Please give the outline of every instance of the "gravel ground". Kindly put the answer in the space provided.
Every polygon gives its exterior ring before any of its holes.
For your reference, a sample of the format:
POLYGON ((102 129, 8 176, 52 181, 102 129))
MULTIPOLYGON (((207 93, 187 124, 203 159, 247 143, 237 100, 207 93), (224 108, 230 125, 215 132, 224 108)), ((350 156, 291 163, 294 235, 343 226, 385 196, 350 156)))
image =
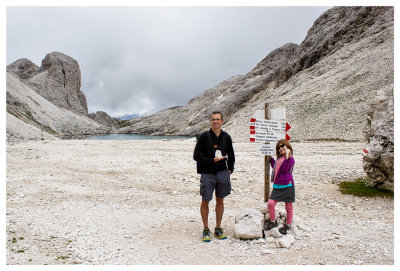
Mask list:
MULTIPOLYGON (((143 264, 147 265, 192 264, 260 265, 269 264, 314 265, 394 265, 394 200, 385 198, 366 198, 340 194, 337 183, 365 176, 362 166, 362 153, 363 143, 319 142, 292 143, 296 162, 294 172, 296 192, 295 214, 309 230, 305 235, 288 249, 270 248, 264 239, 244 241, 233 238, 234 216, 240 208, 257 208, 263 204, 263 158, 257 154, 255 145, 248 143, 234 143, 237 163, 232 178, 233 193, 226 198, 223 223, 228 239, 220 241, 214 238, 209 244, 200 241, 202 227, 200 213, 199 179, 192 156, 195 140, 100 141, 67 140, 58 141, 27 142, 7 146, 6 263, 10 265, 117 264, 143 264)), ((210 227, 215 227, 214 200, 210 204, 210 227)))

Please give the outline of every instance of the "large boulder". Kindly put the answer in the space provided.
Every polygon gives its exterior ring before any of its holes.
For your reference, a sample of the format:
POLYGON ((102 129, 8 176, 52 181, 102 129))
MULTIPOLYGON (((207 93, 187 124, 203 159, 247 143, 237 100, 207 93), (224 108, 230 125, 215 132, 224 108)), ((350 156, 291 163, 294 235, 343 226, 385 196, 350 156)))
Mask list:
POLYGON ((260 211, 253 209, 247 208, 239 210, 235 217, 234 237, 240 239, 258 239, 263 237, 263 231, 264 215, 260 211))
POLYGON ((365 171, 375 187, 392 190, 394 190, 394 108, 393 85, 379 91, 376 99, 372 102, 368 116, 367 125, 365 126, 364 133, 368 143, 365 148, 363 158, 363 167, 365 171))

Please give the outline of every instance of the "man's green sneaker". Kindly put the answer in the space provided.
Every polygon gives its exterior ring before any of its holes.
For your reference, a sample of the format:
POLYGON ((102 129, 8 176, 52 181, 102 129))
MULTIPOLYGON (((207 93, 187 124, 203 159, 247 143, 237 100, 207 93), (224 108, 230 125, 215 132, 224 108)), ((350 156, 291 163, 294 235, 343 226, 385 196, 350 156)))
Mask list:
POLYGON ((220 227, 216 227, 215 230, 214 235, 217 239, 222 240, 222 239, 226 239, 228 237, 223 233, 223 229, 220 227))
POLYGON ((209 242, 211 241, 210 230, 207 228, 206 227, 203 231, 203 235, 202 240, 204 242, 209 242))

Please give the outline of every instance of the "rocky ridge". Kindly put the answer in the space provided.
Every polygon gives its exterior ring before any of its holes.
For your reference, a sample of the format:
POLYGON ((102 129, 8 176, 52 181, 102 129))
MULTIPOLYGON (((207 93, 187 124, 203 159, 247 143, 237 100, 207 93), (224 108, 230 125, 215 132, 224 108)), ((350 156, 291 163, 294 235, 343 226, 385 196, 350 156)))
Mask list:
MULTIPOLYGON (((11 120, 8 115, 10 114, 26 123, 26 128, 32 129, 34 126, 47 136, 69 136, 83 134, 89 134, 98 133, 102 134, 111 132, 110 128, 93 121, 93 120, 86 116, 76 114, 66 109, 57 106, 47 100, 23 83, 12 74, 7 73, 7 118, 11 120)), ((17 135, 24 134, 12 124, 14 123, 7 121, 7 139, 9 143, 25 140, 17 135)))
POLYGON ((19 78, 24 79, 28 79, 39 73, 40 68, 41 67, 39 67, 31 61, 25 58, 22 58, 18 60, 7 66, 7 72, 11 72, 17 75, 19 78))
POLYGON ((112 117, 105 112, 103 111, 98 111, 95 113, 90 113, 88 116, 95 121, 106 126, 111 127, 118 125, 121 122, 117 119, 112 117))
POLYGON ((78 62, 70 56, 57 52, 52 52, 45 57, 42 61, 41 67, 38 70, 36 65, 28 65, 30 61, 25 59, 18 60, 7 67, 7 72, 12 72, 19 76, 22 82, 34 90, 43 97, 57 106, 71 111, 78 114, 87 115, 88 111, 86 99, 85 95, 80 91, 81 83, 81 74, 78 62))
POLYGON ((67 136, 110 133, 112 129, 89 118, 86 100, 86 97, 80 89, 81 83, 81 75, 78 62, 72 58, 62 53, 54 52, 49 54, 43 59, 41 67, 37 66, 28 59, 20 59, 7 66, 6 88, 7 120, 7 142, 12 143, 18 142, 29 139, 37 140, 41 139, 67 136), (24 122, 24 126, 16 118, 24 122), (36 132, 40 129, 40 133, 36 132))
POLYGON ((394 82, 394 32, 393 28, 394 14, 392 7, 336 7, 327 11, 317 19, 300 45, 287 44, 273 51, 252 70, 248 74, 235 76, 208 90, 193 99, 185 106, 163 110, 150 116, 133 120, 130 127, 124 128, 122 132, 131 133, 193 135, 207 129, 209 125, 209 114, 215 110, 223 111, 226 121, 225 129, 234 135, 234 140, 241 142, 248 142, 248 121, 255 110, 263 109, 265 103, 270 103, 272 108, 283 107, 287 108, 287 119, 292 127, 290 134, 293 140, 327 140, 364 141, 363 131, 369 106, 378 91, 394 82))
POLYGON ((194 135, 208 128, 210 112, 220 109, 224 114, 226 123, 225 129, 233 135, 236 141, 245 143, 248 139, 248 121, 255 110, 264 108, 264 103, 270 103, 271 107, 285 107, 287 111, 287 119, 292 127, 290 134, 293 140, 337 140, 364 141, 362 131, 365 125, 369 106, 378 91, 393 83, 394 73, 393 62, 394 40, 393 7, 337 7, 327 11, 317 19, 300 45, 289 43, 271 52, 247 74, 234 76, 194 98, 185 106, 168 108, 150 116, 133 119, 124 123, 123 128, 118 129, 118 124, 104 112, 88 114, 85 95, 80 90, 80 69, 76 60, 61 53, 55 52, 48 54, 39 67, 27 59, 18 60, 7 67, 8 72, 17 75, 21 82, 57 106, 88 117, 103 125, 117 127, 109 131, 123 133, 137 133, 157 135, 194 135))
POLYGON ((192 99, 187 106, 172 107, 161 111, 155 114, 149 116, 133 119, 129 121, 131 125, 120 130, 121 133, 139 133, 157 135, 193 135, 199 131, 198 126, 204 127, 208 125, 209 121, 208 118, 200 117, 218 108, 213 106, 214 103, 219 101, 228 92, 234 87, 240 85, 244 76, 234 76, 222 82, 217 86, 192 99))

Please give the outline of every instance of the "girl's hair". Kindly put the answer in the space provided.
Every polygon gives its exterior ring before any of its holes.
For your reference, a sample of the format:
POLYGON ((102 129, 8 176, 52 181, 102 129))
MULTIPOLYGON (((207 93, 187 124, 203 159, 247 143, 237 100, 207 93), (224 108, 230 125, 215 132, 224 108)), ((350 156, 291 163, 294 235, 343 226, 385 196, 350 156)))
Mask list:
POLYGON ((284 145, 289 149, 290 149, 290 150, 293 156, 293 151, 292 147, 288 141, 284 139, 282 139, 278 141, 276 145, 276 152, 277 158, 278 158, 282 156, 284 156, 279 153, 279 146, 284 145))

